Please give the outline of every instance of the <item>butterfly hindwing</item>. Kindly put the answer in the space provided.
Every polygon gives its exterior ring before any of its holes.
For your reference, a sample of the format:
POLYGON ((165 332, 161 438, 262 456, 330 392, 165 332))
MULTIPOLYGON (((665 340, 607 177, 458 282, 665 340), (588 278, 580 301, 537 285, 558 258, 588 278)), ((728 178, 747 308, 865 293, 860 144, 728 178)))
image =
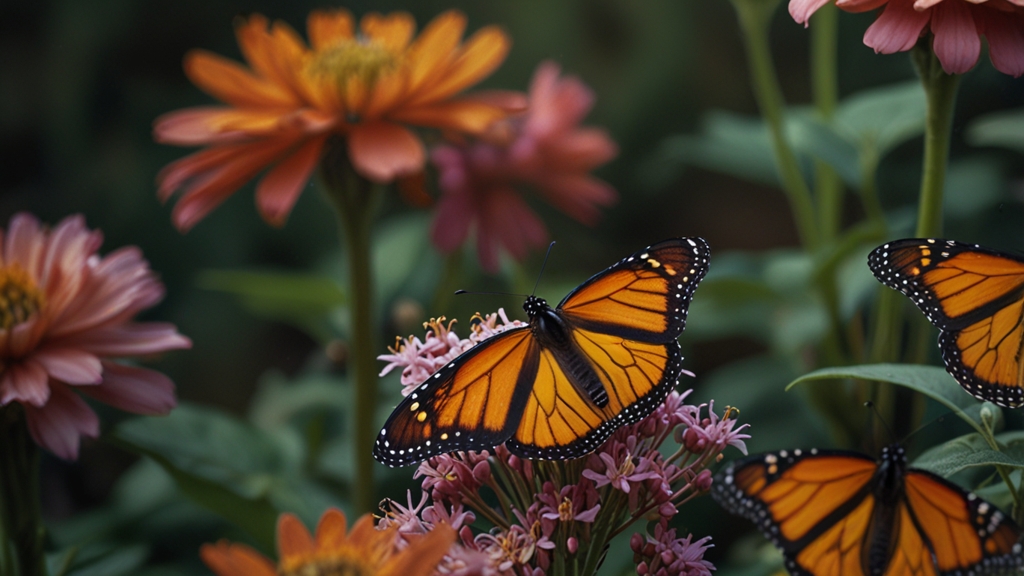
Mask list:
POLYGON ((378 436, 373 451, 375 459, 389 466, 402 466, 422 461, 434 455, 461 450, 477 450, 499 445, 514 433, 537 373, 539 349, 527 326, 503 331, 477 345, 432 375, 397 406, 378 436))
POLYGON ((1007 407, 1024 406, 1024 262, 1023 258, 949 240, 927 239, 908 239, 888 243, 874 250, 869 257, 869 267, 881 282, 907 295, 941 331, 939 343, 947 370, 969 392, 979 398, 1007 407))
POLYGON ((558 307, 565 318, 578 327, 647 342, 665 342, 678 338, 684 328, 689 304, 697 285, 707 272, 710 250, 702 238, 676 238, 658 243, 627 257, 589 279, 564 298, 558 307))
POLYGON ((601 407, 588 400, 585 393, 571 383, 551 351, 542 351, 538 376, 528 400, 518 429, 506 445, 512 453, 528 458, 549 459, 568 459, 583 456, 599 446, 619 427, 640 420, 663 401, 678 379, 682 358, 679 345, 675 340, 662 344, 646 343, 575 328, 573 334, 578 351, 594 369, 608 394, 608 403, 601 407))

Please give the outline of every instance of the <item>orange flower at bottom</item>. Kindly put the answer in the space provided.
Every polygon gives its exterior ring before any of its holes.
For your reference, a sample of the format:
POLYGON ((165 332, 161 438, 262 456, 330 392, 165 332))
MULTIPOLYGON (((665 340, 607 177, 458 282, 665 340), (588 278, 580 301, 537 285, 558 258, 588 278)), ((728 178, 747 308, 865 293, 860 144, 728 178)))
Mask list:
POLYGON ((346 536, 347 523, 344 513, 337 509, 328 509, 319 520, 314 539, 296 516, 286 513, 279 517, 277 528, 278 550, 280 561, 278 566, 250 547, 225 541, 204 545, 201 550, 201 558, 218 576, 325 576, 339 574, 348 574, 354 576, 427 576, 433 572, 455 540, 455 531, 447 525, 440 525, 399 552, 395 547, 397 526, 382 530, 376 530, 371 514, 363 515, 346 536))

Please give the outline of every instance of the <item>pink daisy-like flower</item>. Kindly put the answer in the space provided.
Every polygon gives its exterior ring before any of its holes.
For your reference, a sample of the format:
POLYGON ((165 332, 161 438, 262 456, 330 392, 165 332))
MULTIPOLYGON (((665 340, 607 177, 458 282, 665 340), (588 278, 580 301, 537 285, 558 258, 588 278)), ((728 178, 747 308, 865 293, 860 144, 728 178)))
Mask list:
POLYGON ((102 233, 87 229, 83 216, 68 217, 50 231, 33 216, 23 213, 13 217, 5 234, 0 230, 0 342, 0 406, 18 403, 24 408, 30 433, 37 443, 63 459, 77 459, 80 436, 98 436, 99 418, 73 389, 118 408, 138 414, 165 414, 176 405, 173 383, 168 377, 155 371, 119 363, 117 359, 148 355, 192 346, 189 339, 179 334, 171 323, 134 322, 132 317, 162 300, 165 290, 137 247, 124 247, 102 258, 96 253, 102 242, 102 233))
MULTIPOLYGON (((862 12, 885 6, 881 14, 865 33, 864 43, 878 52, 888 54, 909 50, 915 45, 922 34, 930 31, 934 36, 932 47, 944 70, 950 74, 962 74, 971 69, 979 59, 981 48, 981 35, 988 40, 990 59, 997 70, 1016 77, 1024 75, 1024 0, 836 0, 836 6, 850 12, 862 12)), ((811 15, 818 9, 832 0, 790 0, 789 11, 795 20, 806 25, 811 15)))
POLYGON ((593 92, 575 77, 560 78, 559 66, 549 61, 541 64, 534 75, 529 92, 529 107, 525 113, 495 122, 480 140, 436 147, 430 157, 440 172, 440 184, 443 194, 438 206, 432 232, 433 243, 442 251, 450 252, 461 246, 471 231, 475 232, 479 260, 484 269, 491 272, 498 271, 500 247, 521 261, 530 249, 543 246, 547 238, 546 228, 521 197, 523 186, 532 189, 547 201, 573 218, 587 224, 594 224, 600 216, 598 207, 609 205, 617 199, 616 191, 606 183, 589 175, 590 171, 617 156, 617 147, 604 130, 577 126, 594 104, 593 92))

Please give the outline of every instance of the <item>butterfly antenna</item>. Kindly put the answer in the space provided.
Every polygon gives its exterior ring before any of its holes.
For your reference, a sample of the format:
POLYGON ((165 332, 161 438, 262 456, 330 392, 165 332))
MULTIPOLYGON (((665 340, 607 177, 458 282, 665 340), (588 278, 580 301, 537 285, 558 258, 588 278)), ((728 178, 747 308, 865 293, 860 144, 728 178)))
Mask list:
POLYGON ((511 296, 522 297, 524 298, 528 296, 526 295, 514 293, 498 292, 466 291, 468 290, 459 289, 454 292, 455 295, 462 295, 466 294, 479 295, 494 295, 511 296))
POLYGON ((882 416, 875 405, 874 402, 869 400, 864 403, 864 406, 871 409, 877 418, 882 424, 885 429, 888 433, 893 444, 894 443, 900 443, 888 422, 882 416))
POLYGON ((550 253, 556 242, 554 240, 550 243, 540 270, 535 286, 531 295, 535 295, 536 291, 550 255, 550 253))

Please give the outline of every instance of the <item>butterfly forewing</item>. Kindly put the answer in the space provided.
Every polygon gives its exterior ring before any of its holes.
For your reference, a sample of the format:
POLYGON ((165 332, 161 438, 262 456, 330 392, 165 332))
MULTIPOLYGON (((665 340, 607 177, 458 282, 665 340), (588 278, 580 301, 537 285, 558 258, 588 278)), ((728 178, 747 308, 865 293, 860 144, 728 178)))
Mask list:
POLYGON ((460 450, 482 449, 501 444, 514 432, 537 374, 539 349, 527 326, 502 332, 476 346, 431 376, 398 405, 379 434, 374 446, 374 458, 388 466, 402 466, 422 461, 434 455, 460 450))
POLYGON ((565 297, 558 307, 564 318, 578 327, 648 342, 664 342, 677 338, 684 329, 689 304, 696 286, 708 271, 709 248, 702 238, 680 238, 663 241, 631 255, 591 278, 565 297))

